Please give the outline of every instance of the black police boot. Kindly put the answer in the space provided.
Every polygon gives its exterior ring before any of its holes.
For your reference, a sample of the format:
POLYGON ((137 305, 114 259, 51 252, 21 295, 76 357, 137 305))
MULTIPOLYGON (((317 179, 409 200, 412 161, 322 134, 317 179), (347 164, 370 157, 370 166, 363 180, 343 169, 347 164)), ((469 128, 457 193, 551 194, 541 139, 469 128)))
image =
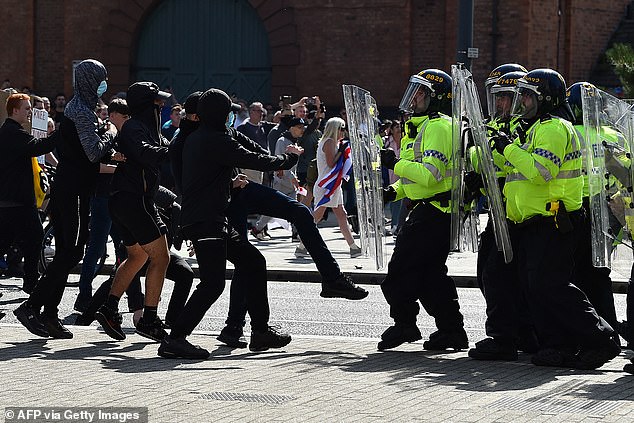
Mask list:
POLYGON ((429 339, 423 343, 423 348, 427 350, 438 351, 443 351, 448 349, 459 350, 469 348, 467 335, 463 328, 456 331, 437 331, 431 334, 429 339))
POLYGON ((247 348, 247 343, 245 336, 244 338, 243 330, 242 326, 232 325, 226 325, 221 331, 219 335, 216 339, 230 347, 235 348, 247 348))
POLYGON ((397 324, 390 327, 381 335, 381 340, 378 344, 377 348, 381 351, 397 347, 406 342, 410 343, 422 339, 422 336, 418 327, 414 324, 409 325, 405 324, 397 324))
POLYGON ((536 354, 532 356, 531 361, 534 365, 539 366, 559 367, 570 368, 578 368, 578 359, 573 350, 564 348, 541 348, 536 354))
POLYGON ((514 343, 497 340, 493 338, 487 338, 475 343, 475 348, 469 349, 468 356, 477 360, 489 360, 512 361, 516 361, 518 358, 518 354, 517 349, 514 343))
POLYGON ((587 348, 582 348, 577 355, 578 359, 577 366, 578 369, 591 370, 597 369, 605 364, 620 354, 621 348, 616 344, 612 338, 610 338, 600 345, 587 348))

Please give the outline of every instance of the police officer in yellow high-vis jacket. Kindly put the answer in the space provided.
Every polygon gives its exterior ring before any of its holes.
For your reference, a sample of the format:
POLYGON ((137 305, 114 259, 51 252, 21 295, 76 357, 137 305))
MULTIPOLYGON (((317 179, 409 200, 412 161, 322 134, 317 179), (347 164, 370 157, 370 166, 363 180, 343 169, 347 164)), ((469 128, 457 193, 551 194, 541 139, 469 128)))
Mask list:
MULTIPOLYGON (((580 240, 575 251, 575 264, 572 282, 584 292, 600 316, 606 320, 616 330, 617 321, 612 286, 612 281, 610 277, 610 267, 593 267, 592 260, 591 212, 590 206, 588 177, 585 171, 585 162, 583 172, 584 176, 583 207, 587 217, 583 226, 580 240)), ((582 147, 587 152, 585 130, 583 122, 582 97, 581 90, 583 86, 594 87, 586 82, 578 82, 571 85, 566 92, 566 99, 573 113, 574 119, 574 127, 582 147)), ((613 143, 619 143, 618 138, 623 136, 611 128, 604 127, 601 133, 601 139, 613 143)), ((621 226, 616 217, 610 215, 610 226, 614 233, 619 233, 621 226)), ((613 177, 608 184, 615 184, 613 177)), ((614 340, 619 341, 618 334, 614 340)))
POLYGON ((515 103, 520 106, 521 116, 529 124, 525 143, 520 146, 503 137, 495 137, 495 148, 506 158, 508 165, 504 192, 508 219, 512 222, 511 234, 520 283, 525 291, 541 350, 531 359, 537 365, 570 367, 595 370, 619 354, 620 349, 611 338, 613 330, 596 312, 582 291, 570 282, 573 265, 574 248, 579 239, 578 232, 583 223, 582 198, 583 181, 581 172, 582 161, 579 143, 571 123, 554 115, 565 106, 565 82, 561 75, 550 69, 535 69, 519 80, 515 103))
MULTIPOLYGON (((477 342, 474 348, 469 350, 469 357, 481 360, 499 360, 512 361, 518 359, 518 350, 530 353, 537 352, 538 347, 528 307, 517 277, 516 262, 506 263, 502 252, 498 251, 491 217, 481 235, 477 260, 477 279, 485 298, 487 318, 485 324, 486 338, 477 342)), ((501 132, 508 134, 519 143, 522 132, 520 117, 512 113, 512 105, 518 80, 527 74, 526 69, 517 64, 508 64, 497 67, 505 69, 517 69, 501 75, 493 84, 487 84, 490 119, 489 124, 491 137, 501 132)), ((494 149, 492 155, 498 180, 502 185, 506 176, 505 167, 506 159, 494 149)), ((471 162, 477 172, 480 168, 477 154, 471 154, 471 162)), ((465 174, 465 182, 468 186, 469 178, 465 174)))
POLYGON ((388 273, 381 286, 384 295, 389 305, 394 324, 384 332, 378 345, 379 350, 393 348, 405 342, 413 342, 422 338, 416 322, 420 302, 429 315, 434 317, 437 329, 423 345, 427 350, 463 349, 468 347, 468 339, 463 327, 463 317, 459 310, 458 298, 454 282, 447 274, 446 260, 450 249, 450 205, 452 178, 450 173, 452 156, 452 122, 444 113, 450 113, 452 85, 451 77, 441 70, 429 69, 412 76, 400 105, 401 110, 412 115, 405 125, 405 135, 401 141, 400 160, 390 149, 381 151, 382 164, 401 178, 384 192, 386 200, 391 201, 406 197, 412 200, 413 207, 397 237, 394 251, 388 267, 388 273))

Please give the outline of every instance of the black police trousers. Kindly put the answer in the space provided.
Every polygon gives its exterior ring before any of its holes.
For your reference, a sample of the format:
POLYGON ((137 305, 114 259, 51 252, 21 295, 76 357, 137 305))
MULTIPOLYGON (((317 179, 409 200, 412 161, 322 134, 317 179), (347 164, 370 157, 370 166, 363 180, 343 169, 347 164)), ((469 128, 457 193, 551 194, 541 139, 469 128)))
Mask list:
POLYGON ((17 207, 0 207, 0 255, 12 245, 20 247, 21 252, 24 256, 24 282, 28 285, 35 285, 39 277, 38 268, 38 264, 44 233, 40 220, 37 208, 34 206, 19 206, 17 207))
POLYGON ((516 266, 516 259, 506 264, 502 252, 498 250, 491 220, 490 218, 488 223, 480 238, 480 244, 478 254, 478 271, 481 288, 485 298, 487 319, 485 325, 486 334, 490 337, 507 342, 517 343, 522 337, 534 337, 530 314, 524 292, 519 283, 516 266))
MULTIPOLYGON (((584 201, 584 207, 586 214, 586 218, 580 226, 579 241, 576 245, 572 282, 585 293, 588 299, 594 307, 597 313, 604 319, 614 328, 616 328, 617 320, 612 289, 612 281, 610 277, 610 268, 604 267, 595 267, 592 263, 592 245, 591 224, 589 204, 587 198, 584 201)), ((620 225, 615 217, 610 223, 616 225, 614 233, 618 233, 620 229, 620 225)))
POLYGON ((600 318, 584 293, 571 282, 575 244, 578 240, 584 217, 582 212, 574 212, 570 214, 574 229, 567 233, 560 232, 555 226, 554 218, 548 217, 534 219, 529 223, 515 225, 511 230, 514 252, 519 280, 525 292, 538 340, 541 348, 569 348, 576 349, 584 347, 590 348, 603 345, 613 333, 612 327, 600 318))
POLYGON ((397 237, 393 254, 389 263, 387 275, 381 285, 384 296, 390 306, 390 315, 398 326, 416 324, 416 318, 419 311, 418 300, 427 313, 434 318, 437 328, 441 331, 454 332, 463 328, 463 317, 459 310, 458 297, 454 281, 447 274, 446 262, 450 247, 450 229, 451 215, 439 210, 432 205, 420 202, 412 209, 397 237))

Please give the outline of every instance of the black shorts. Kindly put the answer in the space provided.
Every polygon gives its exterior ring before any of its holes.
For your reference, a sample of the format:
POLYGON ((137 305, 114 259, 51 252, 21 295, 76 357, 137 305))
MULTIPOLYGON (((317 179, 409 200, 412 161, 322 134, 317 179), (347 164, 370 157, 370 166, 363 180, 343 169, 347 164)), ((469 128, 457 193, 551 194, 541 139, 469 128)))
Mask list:
POLYGON ((159 238, 163 235, 167 233, 167 227, 162 221, 153 200, 150 198, 127 192, 119 192, 110 197, 109 202, 109 209, 112 220, 118 230, 124 245, 129 246, 136 244, 145 245, 159 238))

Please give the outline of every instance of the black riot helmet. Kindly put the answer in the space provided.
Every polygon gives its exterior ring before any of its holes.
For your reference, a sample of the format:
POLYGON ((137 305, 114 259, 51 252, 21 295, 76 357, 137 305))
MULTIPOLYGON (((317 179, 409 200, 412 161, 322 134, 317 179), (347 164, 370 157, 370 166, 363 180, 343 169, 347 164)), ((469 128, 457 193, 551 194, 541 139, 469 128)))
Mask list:
POLYGON ((452 86, 452 78, 444 71, 437 69, 428 69, 410 77, 408 86, 403 96, 399 106, 400 110, 406 113, 414 113, 426 115, 433 113, 443 113, 447 115, 451 115, 452 86), (414 110, 414 100, 420 89, 424 90, 427 95, 425 101, 428 103, 424 110, 414 110))
POLYGON ((525 119, 530 119, 542 117, 565 105, 566 91, 566 86, 564 78, 557 72, 551 69, 544 68, 530 71, 524 77, 519 79, 517 83, 517 92, 515 98, 513 110, 519 111, 521 117, 525 119), (532 101, 523 101, 522 97, 532 96, 532 101))
POLYGON ((588 82, 576 82, 569 87, 566 91, 566 100, 572 111, 574 118, 574 124, 579 125, 583 123, 582 93, 583 88, 590 90, 594 89, 596 87, 594 85, 588 82))
POLYGON ((487 78, 485 82, 485 88, 487 99, 487 105, 490 117, 493 117, 495 110, 495 98, 491 92, 491 87, 496 84, 499 78, 505 74, 512 72, 518 71, 526 73, 529 71, 525 67, 519 64, 513 63, 506 63, 498 66, 491 71, 487 78))
POLYGON ((512 71, 501 76, 496 82, 496 83, 490 86, 490 92, 493 98, 493 109, 488 110, 491 118, 504 119, 510 118, 511 114, 515 114, 511 108, 515 95, 518 80, 526 75, 527 73, 523 71, 512 71), (508 103, 503 105, 496 100, 501 97, 508 97, 509 99, 508 103))

